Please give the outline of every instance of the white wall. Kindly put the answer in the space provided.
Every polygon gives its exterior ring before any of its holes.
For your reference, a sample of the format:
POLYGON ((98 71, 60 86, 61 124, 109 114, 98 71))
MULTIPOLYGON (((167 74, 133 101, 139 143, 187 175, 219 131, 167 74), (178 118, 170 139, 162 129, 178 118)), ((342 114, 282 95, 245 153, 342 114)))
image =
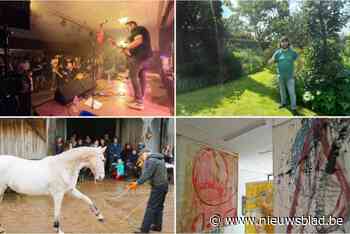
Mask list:
MULTIPOLYGON (((270 125, 266 125, 255 129, 249 132, 234 139, 230 142, 233 149, 239 154, 238 197, 238 216, 242 216, 242 198, 245 194, 245 184, 251 182, 262 181, 266 181, 268 177, 268 174, 272 174, 272 168, 273 164, 272 159, 272 143, 272 129, 270 125)), ((244 225, 236 225, 225 228, 225 233, 245 233, 244 225)))

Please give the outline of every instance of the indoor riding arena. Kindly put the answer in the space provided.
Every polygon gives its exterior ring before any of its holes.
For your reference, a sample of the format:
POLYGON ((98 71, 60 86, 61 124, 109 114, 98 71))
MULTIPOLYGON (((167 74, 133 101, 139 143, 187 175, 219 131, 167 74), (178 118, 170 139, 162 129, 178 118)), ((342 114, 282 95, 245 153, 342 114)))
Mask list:
MULTIPOLYGON (((48 157, 61 157, 55 155, 61 144, 64 152, 69 151, 71 147, 75 148, 82 139, 91 138, 93 143, 106 144, 109 148, 113 139, 118 139, 123 153, 128 143, 132 150, 138 151, 141 146, 146 147, 153 152, 164 152, 164 147, 173 146, 174 136, 174 125, 172 119, 149 119, 17 119, 13 120, 5 119, 0 120, 0 157, 10 155, 35 161, 48 157)), ((76 188, 92 200, 104 218, 103 222, 99 222, 87 204, 69 194, 65 194, 60 214, 60 228, 67 233, 130 233, 140 228, 146 208, 151 186, 146 183, 133 191, 127 189, 128 184, 136 180, 137 176, 125 174, 124 178, 115 178, 113 170, 106 169, 103 181, 96 181, 90 171, 84 168, 80 172, 76 188)), ((53 233, 54 211, 53 199, 49 196, 32 196, 19 194, 10 189, 7 189, 0 207, 0 229, 5 233, 53 233)), ((174 186, 171 177, 172 173, 169 173, 169 190, 164 205, 162 232, 174 232, 174 186)), ((173 170, 172 161, 166 164, 169 172, 173 170)), ((15 176, 21 177, 28 172, 18 171, 15 176)))

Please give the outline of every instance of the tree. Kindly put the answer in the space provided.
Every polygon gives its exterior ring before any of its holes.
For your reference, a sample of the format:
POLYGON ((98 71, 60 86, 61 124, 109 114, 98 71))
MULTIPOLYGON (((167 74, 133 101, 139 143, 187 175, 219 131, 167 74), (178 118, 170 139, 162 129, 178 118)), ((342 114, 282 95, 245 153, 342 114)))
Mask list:
POLYGON ((222 38, 223 32, 223 25, 221 20, 222 14, 222 3, 219 1, 177 1, 177 36, 177 58, 179 62, 187 63, 196 60, 202 60, 200 59, 208 60, 208 63, 218 63, 219 52, 217 46, 222 38))
POLYGON ((309 41, 308 35, 307 35, 303 29, 305 29, 306 25, 304 13, 303 11, 298 11, 289 17, 288 21, 287 30, 285 34, 289 39, 291 41, 292 45, 299 48, 303 48, 308 45, 309 41))
POLYGON ((289 7, 289 2, 286 0, 266 0, 262 1, 258 0, 252 0, 248 1, 244 0, 238 0, 238 6, 235 11, 240 13, 240 16, 247 19, 248 23, 247 28, 250 33, 252 33, 262 49, 266 49, 271 43, 281 36, 286 34, 289 16, 290 16, 289 7))
POLYGON ((344 67, 342 63, 340 42, 339 33, 347 22, 347 18, 343 11, 344 5, 344 1, 309 0, 304 3, 303 9, 305 13, 306 31, 310 40, 310 47, 306 50, 305 59, 305 65, 301 77, 305 84, 305 91, 304 100, 309 103, 313 109, 322 113, 335 115, 340 114, 350 113, 350 100, 349 77, 343 75, 344 67))

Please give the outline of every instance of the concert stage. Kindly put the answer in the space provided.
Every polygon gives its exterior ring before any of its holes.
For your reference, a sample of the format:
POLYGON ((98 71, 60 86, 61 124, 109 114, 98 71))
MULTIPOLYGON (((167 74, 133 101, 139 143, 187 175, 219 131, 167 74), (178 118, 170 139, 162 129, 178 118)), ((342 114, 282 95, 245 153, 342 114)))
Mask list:
POLYGON ((41 116, 79 116, 82 111, 89 112, 94 115, 103 116, 170 116, 172 112, 171 108, 172 102, 168 96, 166 88, 162 86, 162 83, 159 75, 155 73, 147 73, 146 77, 147 81, 146 92, 144 103, 144 110, 137 110, 129 108, 128 105, 133 99, 133 91, 131 81, 127 79, 120 79, 108 81, 103 79, 97 81, 97 89, 93 92, 89 92, 84 98, 80 96, 79 102, 63 105, 54 100, 54 91, 46 91, 32 94, 32 99, 34 111, 41 116), (94 98, 93 99, 103 104, 100 109, 94 109, 84 103, 95 93, 94 98))

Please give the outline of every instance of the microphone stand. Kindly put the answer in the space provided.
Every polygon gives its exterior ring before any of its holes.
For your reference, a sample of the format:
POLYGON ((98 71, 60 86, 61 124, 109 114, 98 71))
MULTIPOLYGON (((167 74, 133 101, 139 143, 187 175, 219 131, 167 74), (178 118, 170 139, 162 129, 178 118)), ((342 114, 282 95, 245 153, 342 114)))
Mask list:
MULTIPOLYGON (((93 80, 95 83, 97 87, 96 73, 97 68, 96 53, 96 43, 94 39, 92 43, 93 49, 93 67, 92 72, 93 76, 93 80)), ((92 97, 91 108, 93 110, 94 110, 94 106, 96 91, 96 86, 93 91, 92 97)))
MULTIPOLYGON (((8 87, 8 84, 4 84, 7 82, 11 82, 7 79, 9 79, 9 39, 12 33, 8 28, 8 25, 4 24, 2 29, 0 29, 0 48, 3 47, 4 53, 4 75, 2 78, 0 73, 0 77, 1 79, 0 82, 1 86, 0 91, 0 115, 18 115, 17 110, 9 110, 8 107, 3 108, 3 102, 4 100, 8 100, 7 102, 13 98, 14 98, 14 93, 13 93, 6 88, 3 87, 8 87)), ((18 109, 18 106, 15 108, 18 109)))
POLYGON ((2 46, 4 50, 4 64, 5 66, 4 73, 6 79, 8 76, 9 60, 8 62, 9 46, 9 38, 11 34, 11 31, 8 30, 8 26, 6 25, 4 25, 2 30, 0 30, 0 40, 4 41, 3 42, 3 46, 2 46))

